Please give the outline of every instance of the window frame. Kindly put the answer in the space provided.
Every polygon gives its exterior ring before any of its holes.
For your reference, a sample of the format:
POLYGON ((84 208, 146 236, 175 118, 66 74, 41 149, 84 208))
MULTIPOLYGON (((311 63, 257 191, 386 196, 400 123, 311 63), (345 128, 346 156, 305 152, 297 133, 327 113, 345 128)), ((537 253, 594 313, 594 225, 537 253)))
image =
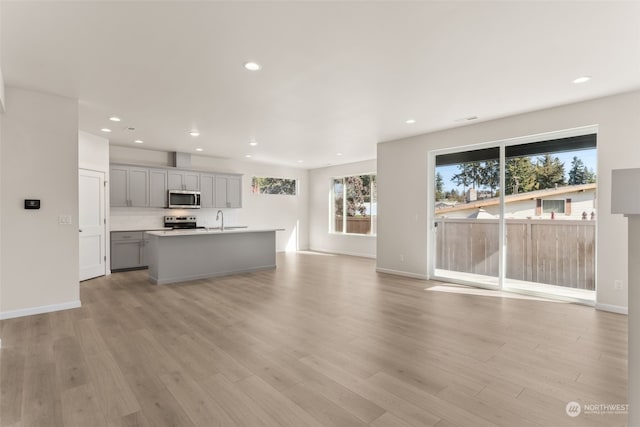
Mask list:
MULTIPOLYGON (((336 176, 332 176, 330 180, 329 219, 328 234, 366 237, 377 237, 377 188, 375 201, 376 207, 376 212, 375 216, 371 211, 368 216, 369 220, 369 226, 370 232, 366 234, 362 233, 351 233, 347 232, 347 203, 346 190, 347 186, 345 180, 352 177, 370 176, 374 178, 371 183, 375 182, 377 187, 377 172, 367 172, 336 176), (335 188, 337 180, 342 180, 342 193, 343 197, 342 204, 342 231, 337 231, 335 226, 336 220, 336 195, 335 188)), ((371 199, 372 192, 370 186, 370 193, 369 208, 372 212, 374 203, 371 199)))
POLYGON ((272 176, 262 176, 252 175, 250 183, 250 195, 267 196, 282 196, 297 197, 299 194, 299 179, 295 178, 284 177, 272 176), (262 178, 273 179, 285 180, 294 181, 294 188, 295 192, 294 194, 280 193, 264 193, 259 190, 254 192, 254 180, 262 178))
POLYGON ((567 205, 566 199, 541 199, 541 213, 544 214, 549 214, 553 212, 556 214, 565 214, 566 210, 566 203, 567 205), (546 210, 545 207, 545 202, 552 202, 556 203, 558 202, 562 202, 562 211, 546 210))

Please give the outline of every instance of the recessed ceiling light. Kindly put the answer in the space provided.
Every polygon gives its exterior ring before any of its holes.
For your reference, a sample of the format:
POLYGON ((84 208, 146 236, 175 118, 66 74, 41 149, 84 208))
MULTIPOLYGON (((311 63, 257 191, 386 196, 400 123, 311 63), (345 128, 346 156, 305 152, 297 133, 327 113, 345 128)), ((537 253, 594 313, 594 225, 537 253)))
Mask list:
POLYGON ((138 139, 137 139, 133 141, 133 142, 137 144, 141 144, 145 141, 138 139))
POLYGON ((201 134, 198 131, 194 130, 193 130, 189 132, 189 135, 193 137, 197 137, 201 134))
POLYGON ((195 148, 195 151, 201 152, 204 151, 203 148, 197 147, 199 148, 195 148))
POLYGON ((303 160, 299 160, 296 162, 300 163, 303 163, 303 160))
POLYGON ((120 122, 121 120, 120 118, 115 116, 112 116, 108 119, 111 121, 116 122, 120 122))
POLYGON ((338 156, 342 156, 344 154, 339 152, 335 154, 338 156))
POLYGON ((590 80, 591 78, 591 76, 582 76, 573 80, 573 83, 577 84, 584 83, 590 80))
POLYGON ((407 124, 412 124, 416 123, 416 120, 414 119, 408 119, 404 122, 407 124))
POLYGON ((104 132, 108 133, 111 132, 111 129, 107 128, 102 128, 101 131, 104 132))
POLYGON ((259 143, 255 140, 250 140, 249 143, 250 146, 257 146, 258 144, 259 143))
POLYGON ((261 65, 255 62, 249 61, 251 62, 248 62, 244 63, 244 68, 250 71, 257 71, 261 69, 261 65))
POLYGON ((249 154, 245 155, 246 158, 250 158, 253 157, 249 154))

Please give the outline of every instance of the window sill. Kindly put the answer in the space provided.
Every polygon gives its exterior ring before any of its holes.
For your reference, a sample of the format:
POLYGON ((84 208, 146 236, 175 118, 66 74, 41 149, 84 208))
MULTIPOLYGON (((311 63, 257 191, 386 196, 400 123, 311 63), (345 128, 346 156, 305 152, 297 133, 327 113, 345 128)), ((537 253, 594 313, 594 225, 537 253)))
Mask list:
POLYGON ((378 235, 374 234, 367 234, 351 233, 331 232, 327 233, 330 235, 339 236, 348 236, 367 237, 374 238, 378 235))

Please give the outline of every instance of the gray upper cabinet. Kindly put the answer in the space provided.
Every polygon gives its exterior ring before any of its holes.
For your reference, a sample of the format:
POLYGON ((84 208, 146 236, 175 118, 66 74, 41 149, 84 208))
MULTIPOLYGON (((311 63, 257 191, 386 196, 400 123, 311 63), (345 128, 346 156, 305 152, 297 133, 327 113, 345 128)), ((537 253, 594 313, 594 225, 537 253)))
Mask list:
POLYGON ((201 191, 201 208, 242 208, 242 176, 233 174, 200 173, 200 172, 162 168, 150 168, 126 165, 111 164, 110 169, 110 205, 114 207, 144 207, 163 208, 167 207, 168 190, 180 190, 201 191))
POLYGON ((223 208, 227 207, 227 194, 228 176, 223 176, 217 175, 219 176, 215 176, 215 207, 219 208, 223 208))
POLYGON ((232 175, 217 175, 215 178, 215 207, 222 208, 238 208, 242 207, 241 186, 242 181, 240 176, 232 175))
POLYGON ((199 183, 200 174, 196 172, 174 170, 174 171, 169 170, 167 173, 168 190, 191 190, 195 191, 200 189, 200 181, 199 183))
POLYGON ((200 174, 201 208, 215 208, 215 176, 210 174, 200 174))
POLYGON ((122 166, 111 166, 110 171, 110 205, 116 207, 149 207, 149 169, 136 167, 122 166))
POLYGON ((110 169, 109 183, 110 189, 110 205, 116 207, 125 207, 129 206, 128 191, 128 177, 129 167, 123 166, 111 166, 110 169))
POLYGON ((149 207, 149 169, 143 168, 131 167, 129 171, 129 194, 130 206, 135 207, 149 207))
POLYGON ((162 208, 166 208, 168 204, 167 201, 168 194, 167 179, 167 171, 163 169, 149 169, 149 193, 150 207, 162 208))
POLYGON ((242 192, 241 190, 242 180, 240 176, 228 176, 227 197, 227 206, 230 208, 238 208, 242 207, 242 200, 241 196, 242 192))

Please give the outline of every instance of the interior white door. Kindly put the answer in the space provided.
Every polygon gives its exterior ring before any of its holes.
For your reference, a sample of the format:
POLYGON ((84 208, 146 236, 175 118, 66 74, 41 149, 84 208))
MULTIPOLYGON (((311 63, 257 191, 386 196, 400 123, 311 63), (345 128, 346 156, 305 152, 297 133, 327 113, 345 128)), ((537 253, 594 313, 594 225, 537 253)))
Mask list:
POLYGON ((80 169, 79 174, 79 276, 81 281, 100 276, 106 275, 106 231, 105 216, 106 212, 104 192, 104 173, 88 170, 80 169))

